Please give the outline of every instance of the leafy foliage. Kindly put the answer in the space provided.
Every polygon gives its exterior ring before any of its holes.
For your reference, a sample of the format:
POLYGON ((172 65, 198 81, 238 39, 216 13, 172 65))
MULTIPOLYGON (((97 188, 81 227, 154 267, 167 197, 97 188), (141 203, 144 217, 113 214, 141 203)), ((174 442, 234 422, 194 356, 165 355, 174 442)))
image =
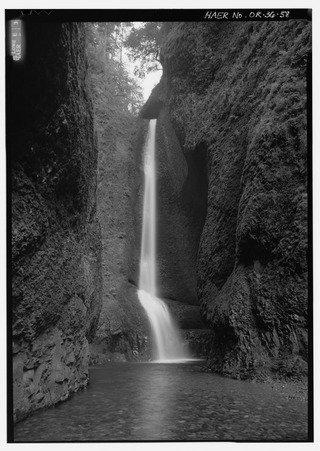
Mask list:
POLYGON ((140 87, 137 82, 127 71, 122 61, 123 37, 123 23, 109 22, 105 23, 87 23, 87 53, 89 65, 88 69, 90 86, 94 105, 95 119, 95 125, 98 132, 106 132, 110 140, 125 133, 140 109, 143 101, 142 92, 140 87))
POLYGON ((156 70, 161 70, 160 51, 161 41, 162 43, 163 31, 162 22, 145 22, 141 28, 133 27, 126 39, 124 44, 128 50, 129 57, 133 62, 138 63, 135 69, 135 75, 141 78, 144 78, 146 74, 156 70))

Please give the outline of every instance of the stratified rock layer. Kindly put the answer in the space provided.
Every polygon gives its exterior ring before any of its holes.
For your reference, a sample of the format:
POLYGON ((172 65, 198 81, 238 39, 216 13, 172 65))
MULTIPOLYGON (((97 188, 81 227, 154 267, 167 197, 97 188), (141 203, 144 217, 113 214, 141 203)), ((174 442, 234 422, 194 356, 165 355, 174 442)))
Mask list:
MULTIPOLYGON (((235 377, 262 377, 273 372, 285 376, 306 374, 308 356, 307 237, 307 83, 307 65, 311 42, 310 22, 304 20, 283 22, 221 23, 176 23, 167 25, 167 36, 162 48, 163 78, 142 111, 143 117, 153 117, 164 108, 168 109, 172 126, 180 143, 170 150, 180 155, 181 148, 186 158, 205 153, 208 184, 206 219, 203 228, 197 258, 197 290, 203 319, 213 331, 209 363, 213 370, 235 377)), ((169 226, 173 229, 179 226, 175 223, 169 226)))
POLYGON ((12 281, 13 395, 15 420, 20 420, 34 410, 57 403, 88 383, 89 343, 94 336, 101 307, 101 241, 100 228, 96 218, 95 192, 96 187, 97 150, 93 134, 92 105, 87 93, 86 78, 85 33, 83 25, 73 24, 26 23, 24 31, 26 38, 26 55, 23 63, 8 63, 10 98, 8 120, 11 134, 9 142, 12 171, 12 281))

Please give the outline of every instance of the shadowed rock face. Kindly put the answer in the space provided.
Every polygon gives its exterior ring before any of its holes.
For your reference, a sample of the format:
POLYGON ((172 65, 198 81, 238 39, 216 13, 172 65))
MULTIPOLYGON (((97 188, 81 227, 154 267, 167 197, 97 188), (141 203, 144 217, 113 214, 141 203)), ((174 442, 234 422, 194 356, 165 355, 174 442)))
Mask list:
MULTIPOLYGON (((196 259, 200 236, 205 217, 206 203, 207 177, 205 171, 205 161, 204 154, 199 151, 197 155, 184 155, 177 137, 171 123, 167 108, 161 108, 157 117, 156 142, 156 148, 157 224, 157 270, 158 292, 159 296, 169 299, 176 300, 185 304, 198 304, 196 289, 196 259)), ((154 103, 159 106, 161 102, 153 101, 152 95, 141 112, 145 117, 150 118, 155 111, 154 103)), ((159 91, 156 87, 153 95, 159 91)))
POLYGON ((97 150, 93 134, 92 106, 87 93, 86 81, 85 34, 83 26, 78 24, 35 24, 25 26, 27 56, 23 64, 8 64, 9 80, 12 102, 8 117, 10 128, 10 153, 12 169, 12 289, 13 387, 15 420, 20 420, 34 410, 57 403, 88 383, 89 343, 94 336, 101 307, 101 241, 100 228, 96 218, 96 206, 95 202, 96 184, 97 150))
MULTIPOLYGON (((168 151, 196 159, 201 151, 204 155, 208 181, 206 215, 197 254, 197 292, 203 319, 213 331, 209 365, 215 370, 234 377, 263 377, 273 372, 285 376, 306 374, 308 309, 307 286, 307 190, 306 186, 307 164, 306 72, 308 53, 310 49, 310 23, 301 20, 279 23, 174 23, 162 47, 163 75, 161 82, 153 92, 143 111, 144 117, 154 114, 160 102, 169 114, 165 127, 167 134, 174 134, 179 140, 168 151)), ((173 189, 163 187, 164 197, 172 197, 170 233, 185 228, 188 220, 175 218, 180 204, 172 195, 173 189)), ((187 288, 194 273, 190 266, 183 275, 187 288)), ((185 255, 190 249, 182 249, 180 260, 189 260, 185 255)), ((185 181, 184 164, 179 166, 185 181)), ((170 156, 167 161, 174 161, 178 156, 170 156)), ((163 120, 161 111, 159 117, 160 127, 163 120)), ((169 265, 172 257, 168 252, 169 265)))
POLYGON ((156 140, 157 148, 157 244, 159 295, 163 297, 177 300, 186 304, 198 304, 196 289, 196 269, 195 265, 200 236, 205 217, 206 207, 206 178, 203 155, 199 152, 198 159, 186 158, 183 153, 166 109, 162 109, 157 119, 157 136, 156 140))

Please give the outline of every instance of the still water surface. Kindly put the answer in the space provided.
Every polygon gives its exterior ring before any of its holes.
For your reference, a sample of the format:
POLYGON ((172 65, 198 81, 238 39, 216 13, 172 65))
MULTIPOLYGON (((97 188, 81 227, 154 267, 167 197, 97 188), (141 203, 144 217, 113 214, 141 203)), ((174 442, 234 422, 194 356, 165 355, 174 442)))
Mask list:
POLYGON ((74 395, 70 400, 50 409, 44 410, 17 424, 15 428, 15 442, 95 441, 197 440, 223 441, 227 440, 246 441, 294 441, 307 440, 307 403, 296 400, 287 400, 269 386, 223 378, 203 371, 199 362, 174 364, 136 363, 112 363, 90 370, 90 384, 87 389, 74 395))

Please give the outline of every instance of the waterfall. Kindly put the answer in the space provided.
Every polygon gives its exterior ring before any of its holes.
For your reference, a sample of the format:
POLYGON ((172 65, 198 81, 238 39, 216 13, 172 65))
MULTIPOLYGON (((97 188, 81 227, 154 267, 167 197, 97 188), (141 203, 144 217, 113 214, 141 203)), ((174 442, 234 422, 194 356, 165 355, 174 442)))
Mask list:
POLYGON ((144 148, 144 174, 145 180, 144 191, 142 237, 140 263, 140 272, 138 296, 140 301, 146 312, 150 322, 154 340, 156 361, 175 361, 188 359, 188 353, 184 349, 179 337, 177 328, 170 314, 166 303, 157 297, 156 272, 156 179, 155 156, 156 119, 149 120, 149 125, 148 132, 144 148))

